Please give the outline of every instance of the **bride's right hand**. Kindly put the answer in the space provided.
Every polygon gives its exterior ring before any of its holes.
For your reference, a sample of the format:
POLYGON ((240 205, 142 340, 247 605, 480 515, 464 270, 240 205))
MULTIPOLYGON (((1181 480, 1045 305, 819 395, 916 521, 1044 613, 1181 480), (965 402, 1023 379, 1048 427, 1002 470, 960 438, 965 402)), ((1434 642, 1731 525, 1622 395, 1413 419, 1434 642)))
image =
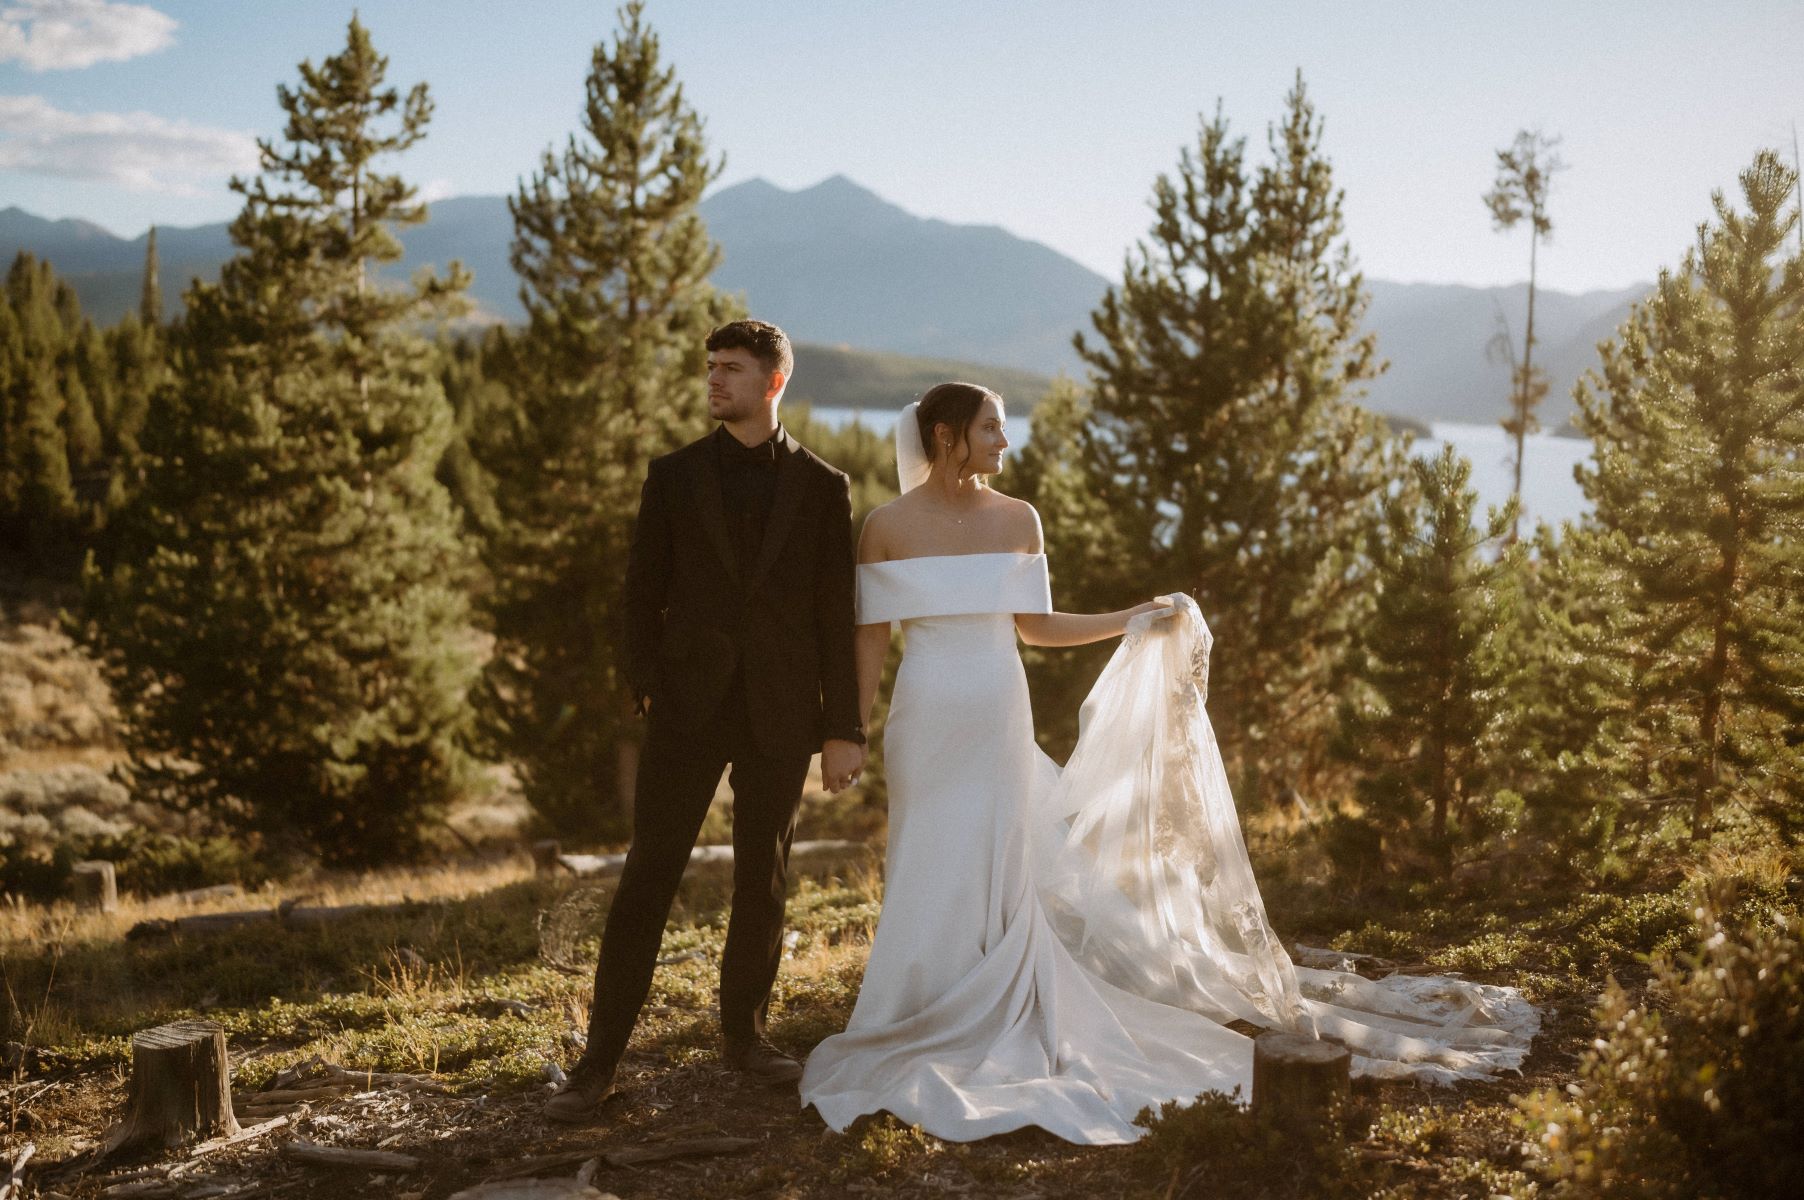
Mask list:
POLYGON ((1123 626, 1123 634, 1129 634, 1147 631, 1151 626, 1175 614, 1177 610, 1173 601, 1165 597, 1160 597, 1142 604, 1127 612, 1127 618, 1123 626))

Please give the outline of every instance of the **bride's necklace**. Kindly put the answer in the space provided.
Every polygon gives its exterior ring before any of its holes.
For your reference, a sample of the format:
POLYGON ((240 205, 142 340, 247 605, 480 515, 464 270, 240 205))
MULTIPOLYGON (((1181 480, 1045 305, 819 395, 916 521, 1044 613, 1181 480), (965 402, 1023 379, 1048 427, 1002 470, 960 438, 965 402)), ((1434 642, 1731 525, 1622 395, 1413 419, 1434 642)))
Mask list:
POLYGON ((965 515, 973 515, 969 511, 964 515, 960 515, 952 503, 943 501, 936 496, 934 506, 939 510, 942 517, 949 519, 955 524, 962 527, 966 524, 965 515))
POLYGON ((936 504, 942 518, 951 520, 955 524, 962 527, 966 524, 966 516, 971 515, 968 511, 965 515, 959 515, 958 511, 949 505, 936 504))

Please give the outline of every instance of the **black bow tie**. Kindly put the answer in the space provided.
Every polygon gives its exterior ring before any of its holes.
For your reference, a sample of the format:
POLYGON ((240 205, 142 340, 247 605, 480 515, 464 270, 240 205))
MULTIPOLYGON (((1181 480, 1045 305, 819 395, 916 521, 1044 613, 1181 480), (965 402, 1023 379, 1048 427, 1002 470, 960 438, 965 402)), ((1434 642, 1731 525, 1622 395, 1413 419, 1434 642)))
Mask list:
POLYGON ((775 437, 755 446, 747 447, 730 434, 724 434, 721 439, 720 449, 723 465, 771 466, 776 463, 777 446, 775 437))

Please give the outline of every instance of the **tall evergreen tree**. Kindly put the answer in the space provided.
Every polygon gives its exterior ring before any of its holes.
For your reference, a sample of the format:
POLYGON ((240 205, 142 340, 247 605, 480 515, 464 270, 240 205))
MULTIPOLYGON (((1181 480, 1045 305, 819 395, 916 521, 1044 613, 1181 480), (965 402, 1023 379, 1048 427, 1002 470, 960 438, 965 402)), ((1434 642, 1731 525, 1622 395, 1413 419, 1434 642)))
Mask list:
POLYGON ((1196 151, 1183 153, 1176 178, 1161 176, 1154 187, 1155 225, 1093 317, 1097 339, 1076 339, 1094 377, 1094 416, 1087 436, 1101 463, 1092 487, 1122 521, 1133 522, 1138 578, 1191 590, 1219 633, 1211 690, 1224 747, 1249 796, 1280 784, 1300 786, 1323 768, 1334 717, 1333 674, 1349 631, 1365 609, 1361 545, 1376 523, 1379 495, 1400 470, 1401 449, 1356 401, 1361 385, 1381 371, 1373 338, 1360 329, 1368 297, 1343 238, 1342 199, 1321 148, 1322 125, 1299 77, 1269 135, 1270 161, 1249 172, 1243 146, 1220 115, 1203 124, 1196 151))
POLYGON ((430 344, 417 333, 418 322, 446 309, 464 282, 460 268, 395 290, 374 285, 367 266, 401 257, 391 226, 425 219, 411 187, 376 164, 422 138, 433 108, 424 83, 403 96, 384 85, 387 63, 354 17, 343 50, 320 64, 301 63, 299 86, 276 89, 287 120, 284 145, 260 141, 263 174, 232 185, 246 200, 230 231, 239 250, 214 285, 192 286, 176 336, 176 384, 165 391, 170 411, 144 431, 145 484, 121 515, 114 561, 88 570, 90 632, 111 654, 135 772, 144 789, 222 810, 275 837, 301 836, 334 862, 398 856, 416 841, 421 821, 453 796, 463 780, 468 689, 478 670, 464 589, 471 558, 448 497, 432 475, 452 428, 430 344))
POLYGON ((0 313, 0 548, 16 569, 55 575, 68 566, 66 550, 78 541, 84 518, 71 466, 72 457, 84 460, 97 451, 97 427, 78 363, 89 328, 71 286, 57 278, 50 265, 21 252, 7 271, 0 313))
POLYGON ((160 266, 157 247, 157 230, 153 225, 148 232, 140 302, 138 312, 139 319, 145 326, 156 327, 162 325, 162 300, 160 278, 160 266))
POLYGON ((705 336, 711 328, 738 315, 736 305, 707 282, 720 256, 697 212, 702 193, 721 168, 706 155, 702 127, 635 0, 621 8, 615 38, 593 50, 580 135, 572 135, 509 200, 517 231, 511 253, 529 318, 504 373, 516 400, 512 411, 479 439, 479 453, 493 476, 501 523, 487 556, 497 584, 492 614, 499 644, 485 682, 487 729, 520 769, 528 798, 549 825, 574 833, 622 829, 636 748, 619 667, 619 591, 633 514, 647 462, 705 428, 705 336))
POLYGON ((1745 211, 1714 195, 1715 217, 1677 272, 1662 272, 1657 289, 1604 349, 1600 376, 1580 383, 1580 426, 1595 442, 1595 466, 1579 472, 1599 528, 1595 552, 1624 583, 1623 610, 1613 622, 1636 669, 1619 719, 1605 723, 1598 737, 1614 747, 1619 783, 1638 804, 1658 808, 1678 801, 1688 808, 1693 837, 1708 836, 1726 804, 1768 814, 1793 830, 1804 815, 1804 758, 1795 733, 1804 723, 1804 395, 1804 258, 1786 242, 1799 216, 1788 206, 1797 175, 1775 153, 1764 150, 1739 178, 1745 211))
POLYGON ((1392 837, 1401 836, 1424 846, 1443 867, 1451 863, 1455 840, 1476 841, 1488 830, 1480 795, 1501 710, 1502 668, 1494 638, 1502 622, 1504 564, 1485 556, 1486 548, 1510 531, 1513 502, 1475 526, 1476 492, 1469 486, 1471 465, 1447 445, 1436 459, 1412 461, 1414 484, 1386 500, 1383 533, 1375 542, 1376 607, 1349 657, 1350 674, 1359 684, 1342 704, 1339 749, 1363 770, 1357 791, 1367 818, 1392 837))
MULTIPOLYGON (((1146 599, 1147 577, 1122 570, 1140 554, 1144 525, 1115 509, 1092 482, 1106 471, 1086 433, 1094 416, 1091 401, 1074 382, 1061 376, 1031 413, 1031 434, 1012 456, 999 483, 1004 490, 1034 505, 1040 515, 1056 605, 1065 609, 1112 610, 1146 599)), ((1076 743, 1080 704, 1115 645, 1105 642, 1086 647, 1047 651, 1026 646, 1021 653, 1032 684, 1036 736, 1049 753, 1065 758, 1076 743)))
POLYGON ((1492 190, 1483 196, 1497 230, 1510 230, 1525 219, 1529 222, 1530 256, 1526 327, 1521 359, 1517 360, 1505 334, 1505 344, 1512 361, 1511 413, 1501 425, 1515 440, 1512 495, 1518 507, 1518 516, 1509 533, 1513 542, 1518 535, 1525 436, 1539 428, 1536 410, 1550 388, 1544 371, 1534 365, 1538 245, 1552 234, 1548 203, 1553 174, 1565 167, 1555 152, 1559 140, 1535 131, 1521 130, 1510 147, 1497 152, 1497 171, 1492 190))
POLYGON ((454 415, 454 431, 437 467, 436 476, 449 492, 463 517, 464 525, 480 539, 493 537, 500 525, 492 476, 484 469, 472 446, 483 430, 506 418, 514 403, 508 387, 492 373, 495 362, 505 360, 505 350, 498 355, 496 348, 505 346, 506 330, 493 325, 480 336, 448 338, 440 344, 440 380, 454 415))

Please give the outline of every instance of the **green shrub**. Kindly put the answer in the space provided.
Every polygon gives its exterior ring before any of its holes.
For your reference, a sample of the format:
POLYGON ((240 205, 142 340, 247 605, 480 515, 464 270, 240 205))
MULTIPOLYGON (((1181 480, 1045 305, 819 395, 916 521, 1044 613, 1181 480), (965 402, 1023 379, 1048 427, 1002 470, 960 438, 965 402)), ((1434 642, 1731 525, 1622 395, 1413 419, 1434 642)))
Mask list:
POLYGON ((1371 1166, 1358 1157, 1347 1134, 1357 1117, 1351 1109, 1336 1109, 1305 1137, 1244 1106, 1237 1087, 1232 1094, 1210 1090, 1189 1103, 1167 1102, 1156 1111, 1143 1109, 1135 1123, 1150 1131, 1136 1148, 1169 1197, 1208 1197, 1212 1200, 1334 1200, 1370 1197, 1375 1185, 1371 1166))
POLYGON ((1694 954, 1656 956, 1651 991, 1663 1012, 1652 1011, 1612 981, 1597 1014, 1598 1036, 1580 1064, 1580 1078, 1562 1093, 1545 1089, 1520 1099, 1521 1124, 1531 1136, 1531 1149, 1560 1197, 1604 1196, 1656 1200, 1669 1197, 1761 1197, 1790 1194, 1804 1175, 1804 954, 1793 918, 1778 913, 1731 928, 1699 908, 1700 944, 1694 954))

